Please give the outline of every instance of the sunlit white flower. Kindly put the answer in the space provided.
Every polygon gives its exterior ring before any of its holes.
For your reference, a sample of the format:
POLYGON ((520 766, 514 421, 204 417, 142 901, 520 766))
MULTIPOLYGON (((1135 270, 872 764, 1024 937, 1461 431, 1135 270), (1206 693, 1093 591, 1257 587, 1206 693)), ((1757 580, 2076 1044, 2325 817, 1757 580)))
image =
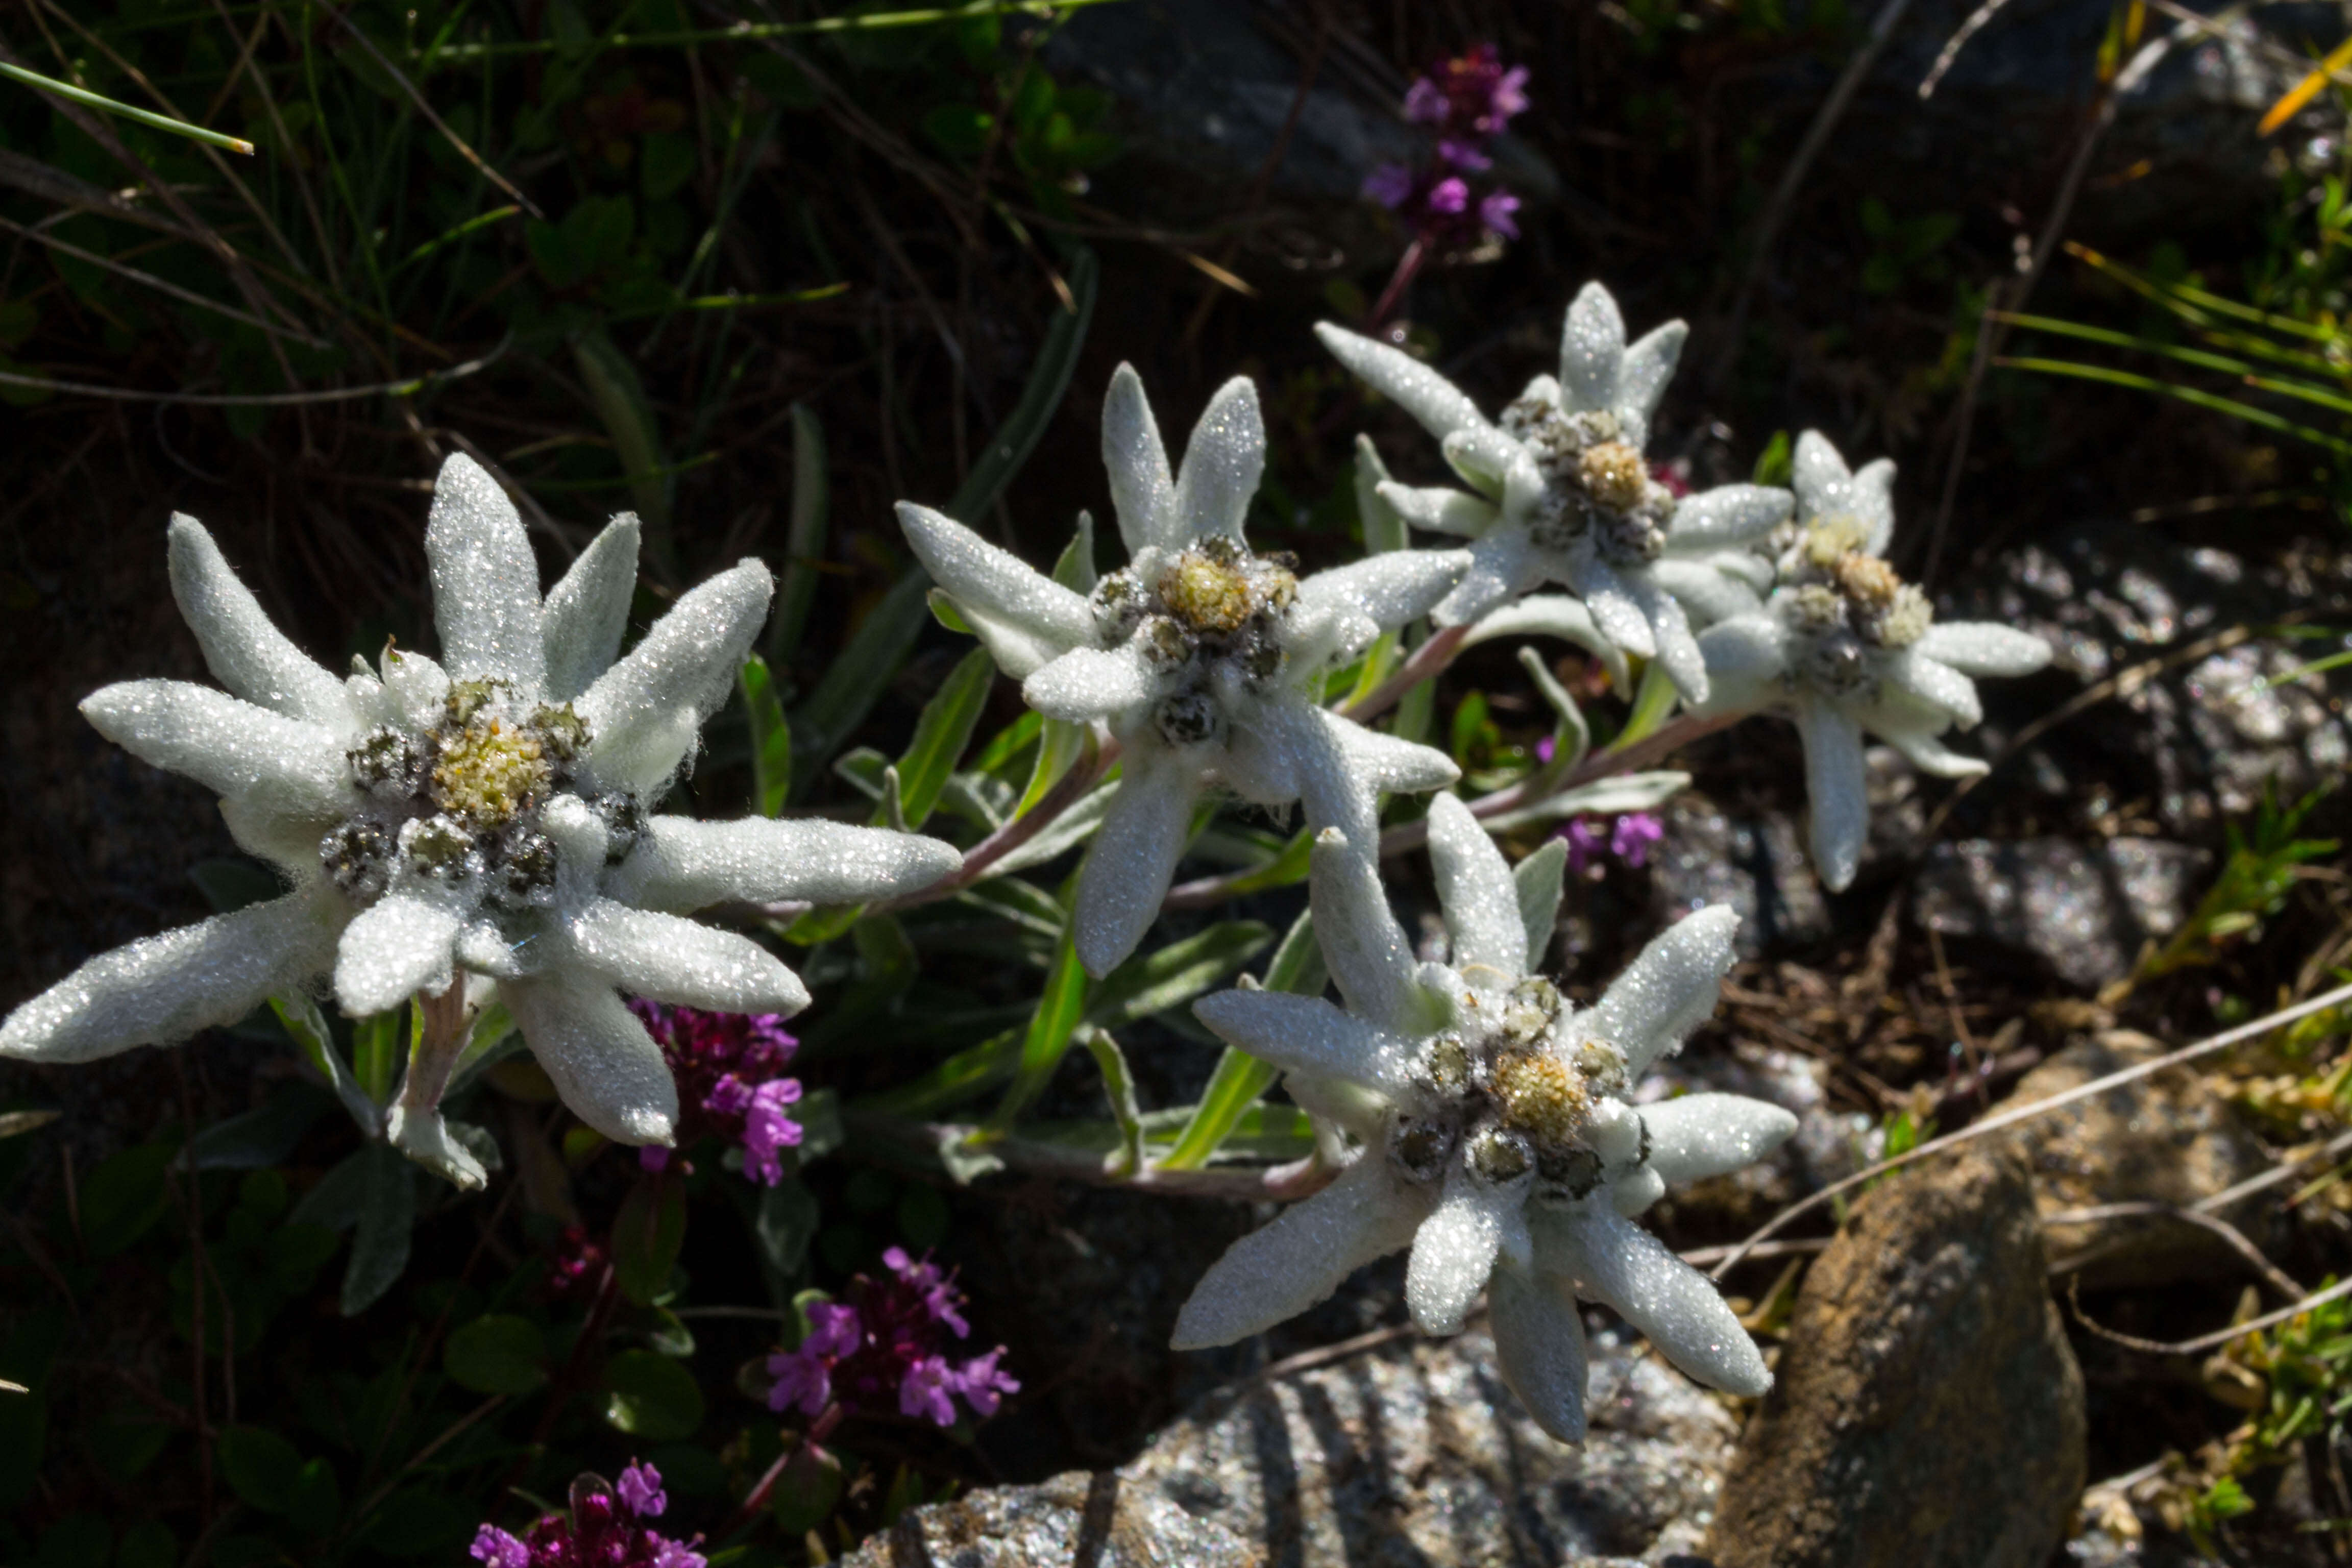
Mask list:
POLYGON ((1633 1082, 1712 1012, 1733 954, 1734 913, 1719 905, 1690 914, 1650 943, 1591 1008, 1578 1010, 1533 971, 1548 941, 1559 899, 1559 858, 1531 862, 1551 884, 1522 886, 1465 805, 1449 794, 1432 801, 1429 841, 1451 946, 1451 963, 1416 963, 1370 865, 1327 832, 1314 848, 1311 891, 1317 930, 1346 1008, 1319 998, 1244 989, 1204 997, 1195 1014, 1230 1045, 1286 1069, 1292 1098, 1349 1131, 1361 1152, 1330 1186, 1234 1245, 1203 1279, 1178 1317, 1178 1348, 1218 1346, 1260 1331, 1326 1299, 1357 1266, 1408 1246, 1407 1304, 1423 1332, 1454 1333, 1484 1287, 1503 1373, 1537 1421, 1556 1436, 1577 1441, 1584 1433, 1585 1351, 1577 1300, 1601 1300, 1650 1337, 1675 1365, 1709 1385, 1756 1395, 1770 1383, 1760 1355, 1711 1283, 1631 1220, 1673 1184, 1748 1164, 1795 1129, 1782 1109, 1738 1096, 1698 1093, 1636 1109, 1625 1096, 1633 1082))
MULTIPOLYGON (((170 528, 171 578, 178 603, 224 691, 172 680, 135 680, 100 689, 81 705, 95 728, 143 760, 213 786, 239 846, 275 865, 291 887, 283 896, 93 958, 0 1024, 0 1055, 48 1062, 83 1061, 236 1020, 273 994, 305 989, 330 973, 336 1000, 354 1018, 388 1011, 414 995, 457 1002, 460 972, 488 977, 566 1103, 595 1130, 628 1144, 668 1142, 678 1116, 675 1089, 659 1049, 616 993, 729 1013, 792 1013, 809 1000, 798 978, 758 942, 682 917, 724 900, 849 901, 921 887, 958 864, 951 847, 909 836, 812 822, 706 822, 651 813, 726 694, 771 598, 769 570, 750 560, 690 591, 615 663, 635 584, 638 524, 623 515, 601 533, 542 601, 536 563, 515 508, 486 472, 460 455, 441 469, 425 538, 443 660, 394 649, 338 680, 273 626, 200 523, 176 516, 170 528)), ((390 1134, 411 1154, 468 1184, 482 1172, 445 1131, 436 1106, 451 1063, 414 1061, 390 1134)))
POLYGON ((1880 458, 1853 474, 1825 437, 1808 430, 1795 451, 1796 519, 1774 537, 1776 586, 1762 607, 1707 628, 1699 638, 1713 688, 1702 710, 1718 715, 1770 709, 1789 713, 1799 728, 1806 757, 1813 858, 1823 884, 1835 890, 1851 884, 1869 827, 1862 732, 1876 734, 1923 771, 1948 778, 1984 773, 1985 762, 1950 752, 1936 738, 1953 724, 1972 728, 1982 716, 1973 676, 2016 676, 2040 669, 2052 657, 2046 642, 2016 628, 1994 623, 1937 623, 1924 593, 1901 580, 1883 558, 1893 531, 1892 461, 1880 458))
POLYGON ((1360 846, 1373 841, 1377 793, 1429 790, 1459 776, 1444 754, 1339 718, 1318 705, 1320 676, 1358 654, 1378 636, 1428 612, 1468 567, 1466 552, 1392 551, 1302 578, 1287 554, 1255 554, 1243 536, 1244 517, 1264 469, 1266 440, 1255 386, 1245 377, 1230 380, 1211 400, 1174 474, 1139 377, 1122 364, 1105 404, 1103 451, 1129 565, 1077 588, 1057 582, 933 510, 901 502, 898 518, 918 557, 1036 710, 1061 721, 1104 723, 1122 745, 1122 779, 1080 876, 1075 913, 1076 951, 1087 970, 1099 975, 1130 953, 1159 911, 1202 791, 1215 785, 1264 807, 1302 802, 1310 826, 1339 827, 1360 846))
POLYGON ((1612 295, 1598 282, 1585 285, 1566 314, 1559 376, 1539 375, 1491 423, 1467 395, 1434 370, 1394 348, 1324 322, 1315 329, 1324 343, 1349 369, 1395 402, 1441 441, 1444 457, 1475 493, 1388 484, 1381 491, 1414 526, 1472 539, 1473 567, 1433 614, 1439 624, 1470 624, 1546 583, 1564 583, 1584 600, 1601 632, 1626 652, 1657 658, 1686 699, 1706 695, 1707 674, 1693 639, 1692 613, 1704 624, 1749 606, 1747 589, 1716 567, 1713 556, 1761 537, 1790 514, 1790 497, 1778 489, 1738 483, 1679 499, 1652 475, 1643 451, 1652 415, 1680 354, 1686 325, 1672 321, 1628 346, 1622 317, 1612 295))

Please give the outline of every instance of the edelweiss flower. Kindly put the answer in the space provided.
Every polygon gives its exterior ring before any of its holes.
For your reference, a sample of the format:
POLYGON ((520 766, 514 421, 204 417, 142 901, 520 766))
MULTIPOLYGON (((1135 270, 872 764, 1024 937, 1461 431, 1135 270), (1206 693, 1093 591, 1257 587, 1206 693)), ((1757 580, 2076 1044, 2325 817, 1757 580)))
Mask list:
POLYGON ((1359 845, 1372 842, 1376 793, 1430 790, 1459 775, 1444 754, 1340 719, 1318 706, 1318 677, 1389 631, 1427 612, 1469 565, 1466 552, 1393 551, 1300 579, 1292 556, 1254 554, 1242 530, 1265 463, 1265 438, 1255 386, 1244 377, 1228 382, 1209 403, 1174 477, 1139 377, 1122 364, 1107 396, 1103 439, 1115 510, 1130 563, 1080 590, 1053 580, 932 509, 901 502, 898 513, 914 552, 1035 710, 1062 721, 1105 723, 1122 746, 1122 779, 1082 871, 1075 909, 1077 954, 1097 976, 1129 955, 1157 915, 1202 790, 1219 784, 1251 803, 1274 808, 1301 800, 1311 826, 1337 826, 1359 845))
MULTIPOLYGON (((292 886, 286 896, 98 956, 0 1024, 0 1054, 41 1061, 82 1061, 236 1020, 272 994, 310 986, 331 970, 336 1000, 353 1018, 389 1011, 414 994, 461 1007, 460 970, 488 977, 568 1105, 595 1130, 629 1144, 669 1142, 679 1111, 662 1052, 615 992, 726 1013, 791 1013, 809 1000, 797 977, 752 940, 680 917, 722 900, 848 901, 925 886, 958 863, 950 846, 884 831, 758 818, 720 824, 649 814, 725 696, 772 592, 768 569, 750 560, 690 591, 615 664, 635 580, 637 521, 625 515, 604 530, 541 602, 536 563, 515 508, 479 466, 453 456, 437 480, 425 541, 444 662, 387 647, 380 666, 338 681, 275 628, 198 522, 176 516, 169 538, 173 592, 224 692, 168 679, 125 682, 94 693, 81 707, 99 731, 146 761, 212 785, 237 843, 275 865, 292 886)), ((436 1108, 455 1057, 414 1061, 387 1131, 408 1153, 467 1185, 480 1183, 482 1169, 448 1136, 436 1108)))
POLYGON ((1893 463, 1882 458, 1853 474, 1827 439, 1810 430, 1801 437, 1795 453, 1796 520, 1771 538, 1778 552, 1774 591, 1761 607, 1709 627, 1699 639, 1713 686, 1703 710, 1719 715, 1775 708, 1790 713, 1799 728, 1806 757, 1812 852, 1821 879, 1833 891, 1850 885, 1869 826, 1862 731, 1875 733, 1923 771, 1950 778, 1983 773, 1987 763, 1948 751, 1935 737, 1954 723, 1971 728, 1982 716, 1971 676, 2023 676, 2048 663, 2050 647, 2032 635, 1995 623, 1934 624, 1932 607, 1920 589, 1904 583, 1882 557, 1891 538, 1893 463))
POLYGON ((1782 1109, 1737 1096, 1698 1093, 1637 1109, 1624 1097, 1635 1079, 1714 1010, 1738 918, 1723 905, 1693 912, 1652 942, 1591 1009, 1578 1011, 1533 970, 1548 940, 1559 888, 1521 889, 1469 809, 1449 794, 1432 801, 1429 840, 1452 948, 1452 964, 1415 963, 1371 867, 1328 832, 1316 843, 1311 889, 1318 936, 1346 1005, 1266 991, 1226 991, 1196 1003, 1195 1015, 1231 1045, 1284 1068, 1294 1099, 1352 1133, 1362 1151, 1329 1187, 1236 1243, 1205 1276, 1179 1316, 1177 1348, 1223 1345, 1264 1330, 1324 1300, 1359 1265, 1409 1245, 1407 1302, 1423 1332, 1454 1333, 1484 1286, 1503 1373, 1541 1426, 1570 1442, 1583 1436, 1584 1347, 1577 1299, 1602 1301, 1650 1337, 1675 1365, 1709 1385, 1754 1395, 1770 1383, 1759 1354, 1710 1282, 1631 1221, 1671 1184, 1722 1173, 1752 1162, 1795 1129, 1782 1109))
POLYGON ((1445 458, 1476 493, 1384 484, 1380 490, 1415 527, 1473 538, 1473 567, 1433 614, 1439 624, 1469 624, 1545 583, 1566 583, 1585 601, 1601 631, 1626 652, 1658 658, 1686 699, 1703 699, 1708 675, 1698 655, 1685 605, 1707 620, 1747 607, 1750 598, 1707 557, 1761 537, 1790 514, 1786 491, 1738 483, 1679 499, 1652 476, 1643 452, 1653 411, 1675 365, 1687 328, 1676 320, 1628 346, 1620 310, 1605 287, 1591 282, 1566 314, 1559 379, 1541 374, 1492 423, 1445 377, 1400 351, 1324 322, 1316 332, 1343 365, 1394 401, 1441 441, 1445 458))

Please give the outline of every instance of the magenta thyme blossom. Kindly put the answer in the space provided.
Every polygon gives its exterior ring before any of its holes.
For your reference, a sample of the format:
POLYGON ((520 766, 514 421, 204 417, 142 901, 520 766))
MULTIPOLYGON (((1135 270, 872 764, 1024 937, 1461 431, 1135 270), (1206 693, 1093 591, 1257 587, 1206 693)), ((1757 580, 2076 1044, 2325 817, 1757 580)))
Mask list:
POLYGON ((1509 120, 1528 108, 1526 86, 1529 72, 1525 66, 1505 68, 1494 45, 1482 43, 1459 57, 1443 61, 1410 86, 1404 105, 1405 117, 1415 123, 1430 125, 1444 136, 1488 138, 1501 132, 1509 120))
POLYGON ((1479 45, 1462 56, 1440 62, 1412 83, 1403 104, 1404 118, 1435 132, 1433 149, 1417 165, 1386 164, 1374 168, 1362 184, 1361 194, 1396 215, 1413 235, 1370 316, 1374 326, 1385 320, 1407 284, 1428 260, 1475 251, 1518 237, 1516 216, 1520 200, 1504 189, 1473 183, 1493 165, 1488 148, 1511 118, 1527 109, 1527 67, 1505 68, 1492 45, 1479 45))
POLYGON ((957 1363, 943 1353, 944 1331, 960 1340, 969 1335, 962 1291, 927 1257, 919 1262, 896 1247, 883 1254, 891 1277, 878 1281, 862 1274, 853 1278, 846 1302, 815 1303, 808 1309, 810 1331, 798 1348, 770 1356, 770 1407, 779 1413, 796 1406, 803 1415, 818 1415, 831 1405, 918 1416, 949 1427, 957 1418, 952 1398, 960 1396, 978 1417, 993 1415, 1003 1394, 1019 1391, 1020 1384, 998 1367, 1004 1346, 957 1363))
MULTIPOLYGON (((774 1186, 783 1177, 780 1152, 801 1143, 803 1130, 786 1111, 803 1097, 799 1081, 782 1075, 798 1043, 782 1029, 782 1016, 715 1013, 637 1000, 629 1005, 658 1043, 677 1081, 681 1110, 677 1142, 682 1149, 703 1138, 715 1137, 743 1148, 745 1173, 765 1185, 774 1186)), ((649 1171, 665 1169, 671 1151, 648 1147, 640 1152, 641 1162, 649 1171)))
POLYGON ((1651 847, 1664 838, 1663 823, 1653 814, 1638 812, 1621 815, 1605 832, 1591 818, 1578 817, 1554 832, 1569 845, 1569 868, 1573 874, 1583 875, 1612 858, 1635 869, 1645 866, 1651 847))
POLYGON ((617 1487, 593 1474, 581 1474, 572 1484, 569 1512, 544 1515, 519 1537, 488 1522, 479 1527, 469 1554, 486 1568, 707 1568, 707 1558, 696 1550, 700 1535, 684 1542, 664 1536, 645 1522, 659 1516, 667 1506, 659 1472, 652 1464, 633 1463, 621 1473, 617 1487))

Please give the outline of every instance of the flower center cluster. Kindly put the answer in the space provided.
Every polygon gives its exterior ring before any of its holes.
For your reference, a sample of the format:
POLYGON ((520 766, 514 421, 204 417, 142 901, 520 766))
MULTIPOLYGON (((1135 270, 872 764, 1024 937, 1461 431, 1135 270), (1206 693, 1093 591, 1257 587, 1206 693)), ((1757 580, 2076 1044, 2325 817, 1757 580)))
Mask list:
POLYGON ((1869 655, 1874 650, 1898 650, 1915 644, 1932 624, 1933 608, 1919 588, 1905 583, 1886 562, 1866 552, 1867 526, 1854 516, 1834 515, 1784 525, 1772 538, 1779 553, 1779 581, 1790 591, 1790 624, 1806 641, 1798 661, 1802 672, 1816 687, 1836 695, 1860 695, 1873 683, 1869 655))
MULTIPOLYGON (((436 724, 421 733, 381 724, 345 752, 351 776, 364 799, 360 809, 328 833, 320 845, 322 866, 340 889, 361 903, 373 902, 403 873, 454 883, 480 879, 490 903, 511 911, 543 907, 552 900, 558 863, 556 845, 539 826, 541 812, 554 795, 571 787, 590 731, 570 705, 521 704, 502 679, 455 682, 436 724)), ((588 801, 607 826, 608 859, 626 855, 642 828, 642 809, 634 795, 616 792, 588 801)))
POLYGON ((1651 476, 1640 449, 1624 439, 1617 416, 1605 410, 1568 415, 1547 399, 1530 396, 1509 405, 1500 416, 1499 427, 1527 447, 1547 481, 1543 498, 1537 504, 1530 526, 1538 543, 1559 550, 1590 536, 1608 559, 1632 563, 1655 560, 1664 549, 1665 531, 1675 505, 1673 492, 1651 476))
POLYGON ((1091 602, 1099 642, 1106 649, 1138 642, 1159 679, 1160 695, 1152 718, 1171 744, 1184 745, 1221 739, 1225 721, 1218 689, 1261 689, 1282 673, 1286 658, 1282 636, 1286 614, 1297 596, 1296 559, 1283 552, 1258 557, 1230 538, 1213 536, 1170 558, 1150 551, 1130 568, 1108 574, 1097 587, 1091 602))
POLYGON ((1457 1156, 1472 1178, 1490 1186, 1508 1186, 1530 1181, 1537 1198, 1557 1203, 1573 1203, 1588 1195, 1602 1178, 1604 1161, 1584 1137, 1601 1097, 1622 1091, 1627 1079, 1623 1056, 1605 1040, 1563 1044, 1559 1026, 1568 1009, 1555 986, 1540 976, 1518 980, 1506 994, 1473 993, 1454 1027, 1427 1039, 1412 1072, 1413 1103, 1400 1109, 1390 1128, 1388 1154, 1404 1177, 1423 1185, 1440 1182, 1457 1156))

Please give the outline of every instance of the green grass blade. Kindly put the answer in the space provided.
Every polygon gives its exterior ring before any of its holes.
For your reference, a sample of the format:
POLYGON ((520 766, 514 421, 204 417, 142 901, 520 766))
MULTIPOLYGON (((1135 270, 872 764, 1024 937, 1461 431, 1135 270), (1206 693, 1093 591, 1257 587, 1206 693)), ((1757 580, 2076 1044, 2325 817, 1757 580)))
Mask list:
POLYGON ((818 566, 823 557, 829 515, 829 469, 823 426, 814 412, 803 403, 792 407, 793 474, 785 560, 778 591, 776 617, 770 633, 769 658, 787 668, 798 654, 818 585, 818 566))
POLYGON ((2341 455, 2352 456, 2352 442, 2288 420, 2273 412, 2191 387, 2158 381, 2145 375, 2102 366, 2042 359, 2002 356, 1994 362, 2000 366, 2074 378, 2162 395, 2318 446, 2341 455))
POLYGON ((754 807, 762 816, 776 817, 789 796, 792 775, 791 731, 765 660, 754 654, 748 657, 738 677, 750 726, 754 807))
POLYGON ((1268 944, 1273 935, 1269 928, 1256 921, 1227 921, 1150 952, 1131 957, 1102 980, 1086 1009, 1086 1021, 1102 1027, 1119 1028, 1189 1002, 1234 974, 1268 944))
POLYGON ((1072 1043, 1085 1010, 1087 977, 1076 954, 1074 931, 1066 931, 1023 1038, 1018 1064, 1011 1084, 988 1121, 988 1130, 997 1135, 1009 1131, 1019 1113, 1041 1092, 1072 1043))
POLYGON ((856 1113, 874 1113, 906 1119, 925 1119, 980 1094, 1012 1077, 1020 1064, 1025 1032, 1021 1028, 1003 1032, 951 1057, 915 1081, 887 1092, 860 1100, 848 1109, 856 1113))
MULTIPOLYGON (((1156 1163, 1160 1168, 1180 1170, 1201 1169, 1228 1140, 1278 1075, 1278 1068, 1230 1047, 1222 1055, 1209 1084, 1170 1152, 1156 1163)), ((1329 980, 1320 948, 1314 935, 1311 910, 1302 912, 1284 939, 1268 966, 1265 989, 1320 996, 1329 980)))
POLYGON ((6 62, 0 62, 0 76, 86 107, 247 156, 254 156, 257 149, 252 142, 115 100, 6 62))
POLYGON ((1118 1176, 1131 1176, 1142 1167, 1144 1150, 1144 1132, 1132 1076, 1122 1052, 1110 1033, 1088 1026, 1081 1030, 1083 1040, 1103 1078, 1106 1095, 1119 1133, 1119 1151, 1109 1170, 1118 1176))
POLYGON ((919 831, 936 805, 939 796, 969 742, 989 696, 996 674, 992 658, 984 648, 975 648, 962 659, 921 712, 912 741, 897 764, 905 826, 919 831))
POLYGON ((633 500, 659 557, 667 552, 669 508, 664 478, 672 472, 660 448, 657 426, 635 370, 600 326, 581 333, 572 342, 574 363, 585 383, 594 408, 622 463, 633 500))

